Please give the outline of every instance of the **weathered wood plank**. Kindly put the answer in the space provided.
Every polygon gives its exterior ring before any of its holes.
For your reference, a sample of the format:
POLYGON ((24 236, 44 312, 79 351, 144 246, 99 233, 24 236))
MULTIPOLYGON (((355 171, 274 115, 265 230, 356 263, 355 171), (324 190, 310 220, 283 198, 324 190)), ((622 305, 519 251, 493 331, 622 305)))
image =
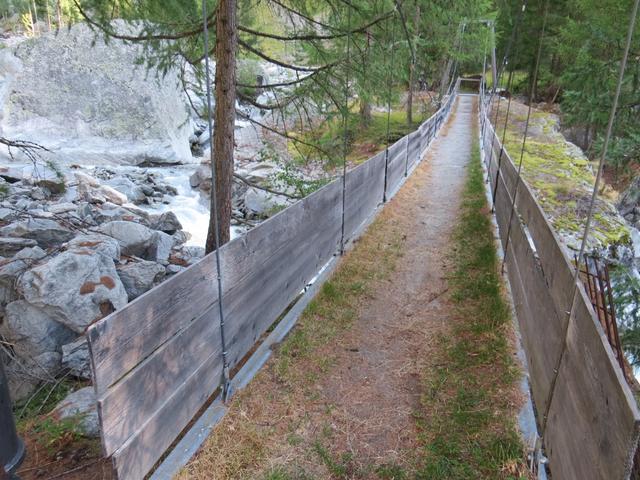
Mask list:
POLYGON ((389 150, 388 177, 387 188, 388 198, 390 198, 398 189, 404 177, 406 164, 405 159, 406 159, 407 137, 404 137, 396 142, 389 150))
MULTIPOLYGON (((227 326, 229 358, 232 367, 243 357, 259 337, 291 302, 310 279, 331 256, 337 244, 339 222, 335 216, 323 211, 315 212, 307 204, 298 209, 293 209, 282 217, 289 221, 295 234, 289 239, 285 239, 273 255, 265 258, 258 252, 262 266, 251 265, 252 270, 249 275, 243 275, 236 284, 225 288, 224 302, 227 326), (309 222, 298 222, 296 216, 311 218, 314 212, 327 221, 309 222), (315 228, 315 233, 310 232, 308 226, 315 228), (301 240, 302 235, 306 236, 306 243, 301 240)), ((133 371, 109 392, 102 402, 102 418, 105 431, 105 443, 110 454, 123 441, 136 444, 131 435, 147 436, 148 425, 142 426, 148 418, 162 415, 161 409, 154 413, 157 404, 171 394, 181 396, 181 402, 189 403, 191 394, 201 398, 204 393, 198 390, 193 393, 179 391, 187 387, 187 383, 180 385, 179 381, 189 377, 193 370, 200 368, 203 361, 209 364, 207 371, 214 371, 211 356, 207 357, 207 353, 217 352, 215 370, 219 373, 221 369, 218 308, 215 304, 181 335, 173 339, 156 354, 133 371), (169 366, 174 361, 178 361, 180 369, 175 377, 159 378, 163 365, 169 366), (123 410, 123 418, 117 418, 118 408, 128 407, 138 414, 140 418, 129 418, 128 409, 123 410), (184 353, 180 349, 190 340, 195 351, 184 353), (150 400, 144 397, 145 388, 156 387, 150 400), (132 409, 128 401, 135 402, 132 409), (154 385, 153 380, 160 381, 154 385)), ((306 203, 324 209, 333 206, 339 192, 338 184, 306 203)), ((269 231, 269 222, 263 222, 264 228, 269 231)))
MULTIPOLYGON (((218 297, 215 279, 215 257, 210 255, 195 265, 165 282, 133 302, 124 309, 94 324, 88 331, 96 390, 100 394, 160 346, 197 319, 203 312, 213 309, 218 297)), ((292 228, 304 222, 304 208, 326 191, 338 188, 338 181, 334 181, 306 198, 306 203, 298 202, 253 229, 244 236, 234 240, 221 248, 221 266, 223 273, 225 291, 251 273, 260 262, 260 256, 271 256, 282 240, 289 237, 292 228)))
MULTIPOLYGON (((554 231, 536 200, 531 190, 523 178, 519 183, 516 199, 517 210, 521 215, 529 230, 547 280, 556 310, 559 316, 564 312, 565 316, 571 302, 573 278, 573 267, 554 231)), ((504 184, 499 184, 499 189, 506 187, 512 193, 515 189, 517 178, 517 170, 506 149, 502 157, 500 177, 504 180, 504 184)), ((497 167, 500 144, 494 135, 494 142, 497 148, 493 156, 491 170, 492 174, 491 179, 495 182, 495 174, 497 167)))
POLYGON ((346 239, 350 239, 360 226, 383 200, 384 178, 384 152, 380 152, 375 156, 359 166, 347 173, 346 184, 345 223, 345 235, 346 239))
POLYGON ((210 281, 214 274, 215 267, 213 257, 209 256, 131 302, 123 310, 117 311, 89 327, 87 334, 92 362, 95 388, 98 393, 103 392, 125 373, 133 368, 162 344, 191 323, 204 311, 211 306, 217 297, 216 283, 210 281))
POLYGON ((142 362, 124 378, 98 398, 98 405, 101 423, 102 444, 106 455, 110 455, 122 445, 162 404, 166 398, 178 389, 196 369, 213 355, 218 355, 220 361, 215 369, 219 374, 222 365, 219 321, 216 315, 206 314, 200 317, 188 327, 170 340, 151 356, 142 362))
POLYGON ((611 480, 628 478, 628 468, 637 443, 640 426, 640 415, 635 401, 619 368, 601 326, 597 320, 584 290, 580 287, 572 320, 569 325, 567 347, 560 369, 550 410, 546 435, 546 450, 554 477, 570 480, 594 479, 611 480))
MULTIPOLYGON (((519 323, 528 363, 533 394, 538 413, 543 414, 546 410, 547 401, 553 377, 553 372, 558 362, 562 345, 562 337, 566 318, 558 318, 541 268, 529 243, 524 228, 517 214, 512 217, 511 239, 507 255, 507 266, 517 311, 519 323)), ((501 220, 501 237, 507 234, 504 228, 508 220, 511 202, 506 189, 500 189, 496 199, 496 214, 501 220)))
POLYGON ((156 412, 150 417, 145 422, 136 433, 129 438, 111 457, 119 479, 126 480, 134 480, 141 479, 145 476, 176 437, 188 424, 209 397, 213 394, 220 384, 219 355, 213 354, 185 381, 183 385, 170 395, 156 412))

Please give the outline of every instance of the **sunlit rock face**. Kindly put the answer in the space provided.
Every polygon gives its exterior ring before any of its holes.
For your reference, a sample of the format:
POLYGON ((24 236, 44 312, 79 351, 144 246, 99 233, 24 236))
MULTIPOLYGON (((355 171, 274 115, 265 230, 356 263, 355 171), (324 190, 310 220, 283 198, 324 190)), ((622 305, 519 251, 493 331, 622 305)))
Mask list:
MULTIPOLYGON (((77 24, 70 29, 23 41, 14 47, 0 49, 0 134, 5 137, 36 142, 53 151, 56 160, 62 163, 97 164, 172 164, 192 161, 189 139, 194 130, 176 71, 170 70, 164 76, 138 63, 143 53, 139 46, 111 39, 107 44, 84 24, 77 24)), ((4 150, 0 155, 0 162, 11 160, 4 150)), ((124 32, 126 25, 117 23, 113 27, 124 32)))

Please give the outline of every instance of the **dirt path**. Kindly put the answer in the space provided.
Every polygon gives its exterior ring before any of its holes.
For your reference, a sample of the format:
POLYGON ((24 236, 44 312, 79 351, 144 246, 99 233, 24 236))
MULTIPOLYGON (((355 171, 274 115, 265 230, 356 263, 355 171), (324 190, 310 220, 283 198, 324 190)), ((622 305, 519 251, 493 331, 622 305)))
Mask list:
POLYGON ((361 311, 355 325, 339 342, 348 348, 340 349, 331 374, 323 383, 324 394, 334 406, 342 435, 343 448, 375 463, 383 459, 402 461, 402 457, 415 443, 415 421, 412 414, 419 406, 420 385, 419 380, 423 362, 429 355, 429 339, 446 327, 449 307, 442 296, 447 287, 447 267, 446 258, 450 251, 450 236, 458 218, 460 194, 465 180, 465 167, 470 157, 472 138, 472 98, 461 96, 453 118, 432 147, 425 162, 414 173, 412 178, 386 208, 397 211, 394 220, 405 238, 402 256, 392 277, 376 286, 370 301, 361 311))
POLYGON ((459 217, 461 192, 465 181, 465 169, 471 156, 475 117, 475 98, 461 95, 451 118, 416 171, 346 258, 336 275, 275 357, 250 385, 234 400, 230 412, 179 478, 263 478, 267 479, 322 478, 395 478, 393 469, 411 465, 419 435, 414 415, 420 405, 422 371, 429 367, 430 353, 439 334, 448 331, 452 313, 447 291, 447 278, 452 268, 447 259, 451 251, 450 237, 459 217))

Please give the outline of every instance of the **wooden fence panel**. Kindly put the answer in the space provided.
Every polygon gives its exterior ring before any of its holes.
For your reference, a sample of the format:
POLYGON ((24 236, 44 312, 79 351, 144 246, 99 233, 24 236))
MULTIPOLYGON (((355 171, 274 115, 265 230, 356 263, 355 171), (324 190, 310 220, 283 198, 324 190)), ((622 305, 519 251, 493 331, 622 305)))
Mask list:
MULTIPOLYGON (((566 322, 566 312, 573 293, 573 267, 554 231, 536 200, 534 195, 524 179, 520 179, 516 199, 517 209, 528 228, 545 275, 558 317, 566 322)), ((512 195, 517 179, 517 168, 506 150, 502 153, 500 176, 504 179, 504 184, 499 184, 499 188, 507 188, 512 195)), ((492 163, 492 180, 495 180, 500 151, 500 143, 494 135, 495 148, 492 163)))
POLYGON ((408 136, 408 156, 409 170, 419 161, 421 152, 420 147, 420 134, 417 130, 408 136))
POLYGON ((548 425, 545 442, 554 478, 573 480, 591 479, 598 480, 610 480, 627 478, 632 456, 635 451, 640 425, 638 409, 610 347, 607 338, 595 316, 585 292, 581 286, 577 298, 573 316, 569 324, 566 352, 563 357, 549 414, 548 425))
MULTIPOLYGON (((511 220, 511 237, 507 255, 508 274, 514 297, 524 349, 527 353, 527 360, 534 399, 537 409, 536 413, 541 416, 545 412, 554 372, 562 347, 563 321, 557 317, 542 269, 530 244, 524 226, 521 222, 518 214, 514 214, 511 220)), ((511 199, 503 183, 497 194, 495 207, 504 247, 504 233, 507 229, 511 204, 511 199)), ((498 182, 504 182, 501 177, 498 182)))
POLYGON ((207 280, 215 277, 215 261, 211 255, 129 303, 126 308, 115 312, 92 325, 88 330, 87 335, 91 356, 94 385, 98 394, 103 392, 161 345, 192 323, 217 300, 217 289, 215 283, 207 280))
POLYGON ((347 240, 352 238, 359 228, 369 217, 372 213, 383 201, 384 189, 384 169, 385 155, 384 150, 347 173, 346 180, 345 223, 345 237, 347 240))
POLYGON ((400 186, 405 174, 406 164, 407 142, 408 138, 405 136, 392 145, 389 149, 387 180, 387 191, 388 197, 393 196, 400 186))
MULTIPOLYGON (((568 327, 566 348, 555 384, 544 441, 553 476, 564 479, 625 479, 628 472, 640 430, 640 415, 638 408, 583 288, 580 285, 572 319, 568 327)), ((543 415, 548 399, 555 366, 563 348, 563 336, 573 293, 573 268, 543 212, 526 183, 521 180, 518 188, 508 250, 506 254, 510 280, 528 362, 533 395, 539 415, 543 415)), ((503 154, 495 206, 502 244, 504 248, 517 171, 508 153, 503 154)), ((484 151, 492 186, 495 185, 500 145, 487 123, 484 151), (490 141, 494 148, 491 162, 490 141)))

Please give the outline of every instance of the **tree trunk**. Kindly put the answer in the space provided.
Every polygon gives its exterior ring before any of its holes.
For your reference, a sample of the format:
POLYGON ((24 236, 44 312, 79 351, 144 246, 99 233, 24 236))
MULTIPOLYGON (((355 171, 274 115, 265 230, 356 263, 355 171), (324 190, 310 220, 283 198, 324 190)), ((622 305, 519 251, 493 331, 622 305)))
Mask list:
MULTIPOLYGON (((409 66, 408 87, 408 92, 406 110, 407 125, 411 127, 413 123, 413 93, 415 86, 415 51, 414 54, 411 58, 409 66)), ((418 25, 418 21, 420 17, 420 6, 416 0, 415 5, 416 9, 414 19, 414 35, 417 36, 418 25)))
POLYGON ((360 107, 359 111, 360 115, 360 124, 366 127, 370 125, 372 121, 372 112, 371 105, 368 101, 360 100, 360 107))
MULTIPOLYGON (((215 126, 213 136, 213 148, 211 160, 211 165, 216 181, 216 196, 218 215, 219 235, 220 246, 230 241, 230 227, 232 199, 232 185, 234 145, 236 62, 237 34, 236 25, 236 0, 219 0, 216 21, 216 37, 215 54, 216 62, 215 85, 215 126)), ((211 213, 206 244, 206 253, 215 250, 214 208, 213 207, 214 197, 212 194, 211 205, 211 213)))
POLYGON ((36 5, 35 0, 33 0, 32 5, 33 3, 33 7, 34 29, 34 34, 36 30, 37 31, 39 32, 38 20, 37 9, 36 5))
POLYGON ((450 71, 453 65, 453 61, 450 57, 445 63, 441 79, 440 92, 440 98, 442 99, 447 92, 448 85, 450 81, 450 71))
POLYGON ((52 28, 51 17, 50 13, 50 9, 48 1, 47 1, 45 5, 46 5, 46 9, 47 21, 48 31, 51 32, 52 28))
POLYGON ((57 0, 56 3, 56 14, 57 30, 59 30, 63 25, 62 15, 61 0, 57 0))

